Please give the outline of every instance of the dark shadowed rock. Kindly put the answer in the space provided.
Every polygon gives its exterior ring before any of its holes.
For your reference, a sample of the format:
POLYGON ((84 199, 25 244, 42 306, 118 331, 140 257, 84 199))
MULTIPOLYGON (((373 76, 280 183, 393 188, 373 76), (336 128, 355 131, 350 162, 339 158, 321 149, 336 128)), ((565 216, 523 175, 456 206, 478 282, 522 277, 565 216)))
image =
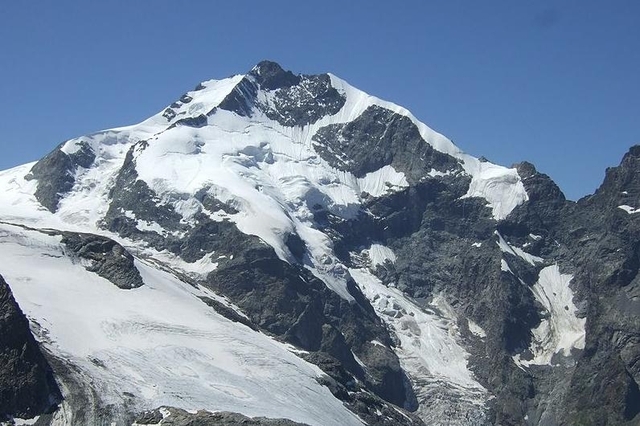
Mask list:
POLYGON ((219 105, 220 109, 231 111, 242 116, 252 116, 255 111, 260 111, 269 118, 276 121, 285 126, 302 126, 314 123, 324 116, 335 114, 340 110, 346 101, 345 97, 332 87, 330 78, 328 74, 296 76, 289 71, 284 71, 278 64, 268 61, 263 61, 255 67, 248 75, 244 77, 225 99, 219 105), (260 89, 269 94, 270 102, 259 102, 256 97, 260 89))
POLYGON ((411 183, 417 182, 432 170, 440 172, 449 172, 462 170, 457 160, 446 154, 436 151, 424 140, 415 124, 408 118, 378 106, 370 106, 354 121, 344 124, 333 124, 320 129, 313 137, 314 147, 321 156, 334 167, 351 172, 360 178, 385 166, 391 165, 398 171, 404 172, 411 183))
POLYGON ((90 234, 63 232, 61 241, 75 256, 86 261, 82 263, 88 271, 93 272, 102 277, 108 280, 121 289, 131 289, 141 287, 143 282, 139 272, 134 263, 134 258, 126 249, 116 242, 106 237, 90 234))
POLYGON ((166 407, 161 410, 170 414, 165 417, 162 413, 160 408, 140 414, 136 420, 136 424, 141 425, 194 426, 306 426, 304 424, 285 419, 274 419, 262 417, 251 418, 237 413, 225 412, 219 412, 213 413, 205 411, 199 411, 195 413, 191 413, 177 408, 170 407, 166 407))
POLYGON ((60 199, 71 190, 75 181, 75 173, 78 167, 89 168, 95 159, 95 154, 86 142, 80 142, 80 147, 74 154, 67 154, 62 151, 60 146, 44 157, 33 166, 26 178, 29 179, 36 179, 38 182, 35 194, 36 199, 46 208, 52 212, 56 212, 60 199))
MULTIPOLYGON (((353 356, 352 348, 360 355, 366 355, 365 349, 374 346, 364 344, 374 339, 392 345, 389 334, 369 304, 356 287, 350 288, 359 303, 350 303, 340 297, 304 268, 281 261, 272 249, 257 238, 246 235, 235 239, 227 259, 220 261, 216 270, 209 274, 206 285, 217 292, 226 296, 246 313, 252 322, 261 328, 305 350, 327 354, 319 357, 311 356, 309 360, 335 359, 342 367, 336 370, 325 371, 346 388, 356 378, 369 385, 381 398, 404 407, 407 396, 412 394, 395 354, 390 351, 383 356, 372 354, 365 356, 372 361, 365 372, 353 356)), ((322 361, 320 367, 329 365, 322 361)))
POLYGON ((0 421, 8 417, 30 418, 53 410, 60 399, 60 393, 49 366, 30 330, 28 321, 16 302, 8 285, 0 275, 0 421))
POLYGON ((290 71, 286 71, 278 64, 271 61, 265 60, 256 65, 249 74, 254 77, 261 88, 268 90, 274 90, 282 88, 287 88, 296 85, 300 83, 301 77, 295 75, 290 71))

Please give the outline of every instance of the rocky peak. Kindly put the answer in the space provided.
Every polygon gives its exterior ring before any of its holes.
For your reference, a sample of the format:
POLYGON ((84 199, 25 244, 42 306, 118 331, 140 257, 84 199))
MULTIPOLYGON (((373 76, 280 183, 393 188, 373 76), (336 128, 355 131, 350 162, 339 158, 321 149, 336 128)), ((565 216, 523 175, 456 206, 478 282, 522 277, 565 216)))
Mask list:
POLYGON ((536 168, 532 163, 525 161, 514 165, 518 173, 522 180, 529 198, 533 201, 541 200, 552 201, 565 201, 565 196, 555 182, 546 174, 538 172, 536 168))
POLYGON ((301 77, 293 74, 291 71, 286 71, 277 63, 272 61, 264 60, 257 64, 249 73, 249 75, 253 76, 262 89, 273 90, 281 88, 294 86, 300 83, 301 77))
POLYGON ((618 200, 622 201, 630 199, 637 202, 640 195, 640 144, 630 148, 623 158, 619 166, 608 168, 602 185, 596 192, 596 196, 605 196, 613 201, 618 200))
POLYGON ((314 123, 325 116, 337 113, 346 102, 346 98, 331 85, 331 80, 328 74, 310 75, 295 75, 290 71, 286 71, 277 63, 270 61, 262 61, 252 69, 220 104, 219 108, 234 112, 241 116, 251 117, 256 112, 261 112, 270 119, 288 127, 303 126, 314 123), (262 91, 262 96, 257 95, 262 91))

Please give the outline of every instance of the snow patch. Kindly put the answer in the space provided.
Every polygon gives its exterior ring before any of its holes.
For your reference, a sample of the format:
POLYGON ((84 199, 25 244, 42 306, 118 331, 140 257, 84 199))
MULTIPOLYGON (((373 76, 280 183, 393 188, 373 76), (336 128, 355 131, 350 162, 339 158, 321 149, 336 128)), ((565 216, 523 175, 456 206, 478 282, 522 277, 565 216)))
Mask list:
POLYGON ((41 416, 36 416, 30 419, 14 418, 13 419, 13 424, 16 426, 26 426, 35 425, 39 419, 40 417, 41 416))
POLYGON ((376 171, 368 173, 362 178, 357 178, 357 185, 361 192, 365 192, 375 197, 379 197, 386 194, 390 191, 405 188, 409 186, 404 173, 398 172, 390 165, 387 165, 376 171))
POLYGON ((368 250, 365 250, 369 257, 371 264, 374 268, 379 265, 384 265, 388 260, 392 263, 396 263, 396 256, 394 252, 389 248, 383 245, 374 242, 368 250))
POLYGON ((486 332, 477 324, 471 320, 469 318, 468 323, 469 331, 476 336, 482 338, 486 338, 486 332))
POLYGON ((434 169, 433 169, 429 171, 427 175, 430 177, 439 177, 448 176, 452 174, 451 171, 442 172, 434 169))
POLYGON ((161 226, 155 222, 151 222, 143 220, 137 220, 136 224, 136 228, 141 231, 148 231, 156 233, 159 235, 165 236, 169 233, 161 226))
POLYGON ((580 318, 576 316, 577 308, 573 302, 573 294, 569 286, 573 276, 568 274, 561 274, 557 264, 543 268, 540 272, 538 280, 532 289, 534 296, 543 306, 549 316, 544 318, 536 329, 532 330, 533 340, 530 350, 533 355, 533 359, 529 360, 522 359, 520 355, 515 355, 514 360, 520 365, 526 366, 533 365, 550 365, 554 355, 560 353, 565 356, 569 356, 573 348, 584 349, 585 341, 585 330, 586 318, 580 318))
POLYGON ((528 200, 528 196, 519 175, 515 169, 509 169, 487 162, 482 162, 471 157, 465 160, 465 170, 473 177, 467 192, 462 198, 478 197, 486 199, 492 210, 493 215, 496 220, 500 220, 506 218, 511 211, 517 206, 528 200))
POLYGON ((534 266, 538 263, 544 262, 544 260, 540 257, 532 255, 517 247, 515 247, 506 242, 502 236, 498 231, 494 232, 498 237, 497 245, 498 244, 502 252, 511 254, 524 260, 531 265, 534 266))
POLYGON ((627 205, 621 205, 617 207, 623 210, 630 214, 640 213, 640 209, 637 209, 627 205))

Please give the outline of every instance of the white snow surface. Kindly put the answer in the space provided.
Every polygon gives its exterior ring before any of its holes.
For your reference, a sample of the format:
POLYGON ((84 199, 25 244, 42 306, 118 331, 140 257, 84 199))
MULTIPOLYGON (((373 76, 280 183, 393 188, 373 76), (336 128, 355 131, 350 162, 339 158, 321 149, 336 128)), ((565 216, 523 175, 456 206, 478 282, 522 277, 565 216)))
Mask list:
POLYGON ((502 236, 498 231, 494 231, 498 238, 497 244, 498 244, 502 252, 511 254, 524 260, 531 265, 534 266, 538 263, 545 262, 542 258, 528 253, 518 247, 513 246, 506 242, 502 236))
POLYGON ((507 272, 513 274, 513 273, 505 259, 501 259, 501 269, 503 272, 507 272))
POLYGON ((486 337, 486 333, 484 329, 482 329, 479 325, 472 321, 472 320, 468 319, 468 323, 469 331, 476 336, 481 338, 485 338, 486 337))
POLYGON ((3 260, 3 274, 20 306, 31 321, 38 339, 57 356, 72 362, 85 375, 90 378, 104 402, 123 405, 126 391, 136 396, 135 408, 140 411, 163 406, 175 406, 190 410, 227 410, 251 416, 282 417, 314 425, 362 425, 361 421, 315 379, 323 373, 319 368, 304 361, 288 350, 287 346, 219 315, 197 298, 208 295, 139 259, 136 263, 145 285, 135 290, 123 290, 72 261, 65 254, 59 238, 3 224, 0 228, 0 256, 3 260))
POLYGON ((442 297, 435 297, 431 309, 422 309, 396 288, 387 287, 367 269, 348 269, 351 275, 379 315, 389 326, 400 342, 396 350, 403 369, 408 373, 416 392, 419 404, 418 415, 429 424, 450 424, 444 413, 452 414, 458 411, 452 407, 460 402, 467 408, 474 407, 481 412, 490 395, 475 379, 468 367, 468 354, 458 341, 460 337, 456 324, 455 314, 442 297), (444 405, 451 404, 448 408, 436 407, 434 401, 444 405))
POLYGON ((36 416, 33 418, 29 419, 13 418, 13 424, 16 426, 28 426, 33 425, 39 420, 40 416, 36 416))
POLYGON ((521 180, 515 169, 510 169, 487 162, 483 162, 469 156, 464 155, 464 162, 465 170, 473 177, 467 193, 463 198, 474 197, 478 197, 486 199, 492 210, 494 218, 498 220, 506 218, 513 209, 520 204, 528 200, 528 196, 521 180))
POLYGON ((369 257, 371 265, 374 268, 379 265, 384 265, 385 262, 389 261, 394 264, 396 260, 396 254, 388 247, 377 243, 373 243, 367 251, 369 257))
POLYGON ((617 207, 625 211, 629 214, 631 214, 640 213, 640 209, 637 209, 627 205, 621 205, 617 207))
POLYGON ((584 349, 585 341, 585 330, 586 318, 577 318, 576 313, 577 309, 573 301, 573 293, 568 285, 574 276, 561 273, 557 264, 543 268, 540 272, 538 280, 532 289, 535 297, 544 307, 548 314, 548 318, 544 318, 536 329, 532 330, 533 336, 533 341, 530 348, 534 359, 528 360, 521 359, 520 355, 516 355, 515 360, 521 366, 537 365, 551 365, 553 356, 559 353, 566 356, 570 356, 572 348, 584 349))

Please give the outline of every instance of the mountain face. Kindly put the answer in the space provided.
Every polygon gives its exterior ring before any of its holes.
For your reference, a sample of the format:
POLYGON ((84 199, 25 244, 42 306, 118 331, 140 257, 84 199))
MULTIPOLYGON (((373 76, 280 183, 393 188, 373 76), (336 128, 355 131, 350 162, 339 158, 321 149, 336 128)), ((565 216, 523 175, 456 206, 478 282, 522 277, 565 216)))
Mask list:
POLYGON ((404 109, 361 92, 333 75, 296 75, 267 60, 244 75, 204 82, 156 115, 136 125, 107 130, 64 142, 40 161, 0 172, 0 270, 0 297, 4 321, 0 321, 0 414, 7 419, 39 417, 38 424, 465 425, 627 425, 640 424, 640 191, 640 147, 631 148, 619 167, 608 169, 604 183, 593 195, 576 202, 568 201, 554 182, 528 162, 505 168, 463 153, 450 140, 428 128, 404 109))

